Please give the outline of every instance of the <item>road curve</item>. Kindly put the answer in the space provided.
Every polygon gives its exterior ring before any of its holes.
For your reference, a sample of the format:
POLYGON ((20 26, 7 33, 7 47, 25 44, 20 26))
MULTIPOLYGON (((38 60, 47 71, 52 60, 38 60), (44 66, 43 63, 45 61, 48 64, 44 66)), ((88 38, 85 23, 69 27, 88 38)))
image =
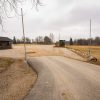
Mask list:
POLYGON ((29 64, 36 70, 38 74, 38 78, 36 83, 34 87, 30 92, 29 95, 23 100, 100 100, 100 66, 98 66, 83 62, 66 58, 64 57, 56 56, 52 56, 54 57, 38 57, 30 58, 28 61, 29 64))

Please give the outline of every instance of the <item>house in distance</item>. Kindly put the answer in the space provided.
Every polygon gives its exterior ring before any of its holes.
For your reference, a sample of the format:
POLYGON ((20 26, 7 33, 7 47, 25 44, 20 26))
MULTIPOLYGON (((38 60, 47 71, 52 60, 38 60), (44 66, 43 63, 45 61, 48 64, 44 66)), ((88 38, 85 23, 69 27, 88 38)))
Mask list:
POLYGON ((0 37, 0 49, 11 49, 12 47, 12 40, 10 38, 6 37, 0 37))

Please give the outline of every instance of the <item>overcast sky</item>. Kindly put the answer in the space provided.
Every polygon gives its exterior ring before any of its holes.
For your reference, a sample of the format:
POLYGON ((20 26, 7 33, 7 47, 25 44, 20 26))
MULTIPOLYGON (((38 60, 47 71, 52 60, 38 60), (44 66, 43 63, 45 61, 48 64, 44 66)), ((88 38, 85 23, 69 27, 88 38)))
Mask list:
MULTIPOLYGON (((27 37, 34 38, 37 36, 42 35, 40 36, 49 35, 49 33, 54 33, 56 41, 58 38, 60 32, 61 39, 64 39, 69 40, 70 37, 74 38, 88 38, 89 36, 89 23, 90 17, 92 20, 92 37, 99 36, 100 36, 100 0, 41 0, 44 6, 38 7, 38 12, 35 8, 31 9, 28 8, 30 8, 30 4, 26 5, 25 8, 24 22, 25 24, 25 32, 27 37)), ((16 17, 4 20, 4 26, 5 32, 3 32, 1 31, 0 35, 3 36, 7 36, 11 38, 14 36, 15 36, 18 38, 22 37, 22 36, 21 17, 19 16, 16 17)))

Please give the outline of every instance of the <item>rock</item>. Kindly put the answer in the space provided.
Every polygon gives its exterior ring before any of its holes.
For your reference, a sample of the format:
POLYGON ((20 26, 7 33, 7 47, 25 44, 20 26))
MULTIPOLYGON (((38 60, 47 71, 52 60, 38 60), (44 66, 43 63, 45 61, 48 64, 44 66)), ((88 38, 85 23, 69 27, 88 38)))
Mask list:
POLYGON ((90 61, 97 62, 97 58, 92 56, 89 56, 88 60, 90 61))

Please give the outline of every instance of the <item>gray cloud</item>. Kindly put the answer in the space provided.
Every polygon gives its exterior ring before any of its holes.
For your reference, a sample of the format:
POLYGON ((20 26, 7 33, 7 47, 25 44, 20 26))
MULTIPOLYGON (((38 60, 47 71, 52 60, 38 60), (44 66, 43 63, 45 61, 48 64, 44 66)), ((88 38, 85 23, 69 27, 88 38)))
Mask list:
MULTIPOLYGON (((39 12, 38 12, 34 9, 28 12, 27 15, 24 16, 25 24, 25 30, 27 34, 26 35, 30 37, 33 37, 39 35, 44 35, 45 33, 54 32, 57 37, 58 33, 62 33, 62 38, 68 38, 71 36, 74 38, 84 37, 88 37, 89 29, 89 23, 90 17, 92 20, 92 24, 93 22, 92 28, 92 32, 96 34, 93 34, 93 36, 95 36, 99 35, 100 37, 99 31, 100 33, 100 1, 98 0, 83 0, 85 1, 79 0, 46 0, 42 0, 45 6, 39 7, 39 12)), ((6 28, 7 32, 16 33, 15 35, 19 37, 20 37, 21 29, 21 21, 20 17, 18 17, 13 19, 8 19, 5 23, 6 28)), ((11 36, 10 34, 9 36, 11 36)))

